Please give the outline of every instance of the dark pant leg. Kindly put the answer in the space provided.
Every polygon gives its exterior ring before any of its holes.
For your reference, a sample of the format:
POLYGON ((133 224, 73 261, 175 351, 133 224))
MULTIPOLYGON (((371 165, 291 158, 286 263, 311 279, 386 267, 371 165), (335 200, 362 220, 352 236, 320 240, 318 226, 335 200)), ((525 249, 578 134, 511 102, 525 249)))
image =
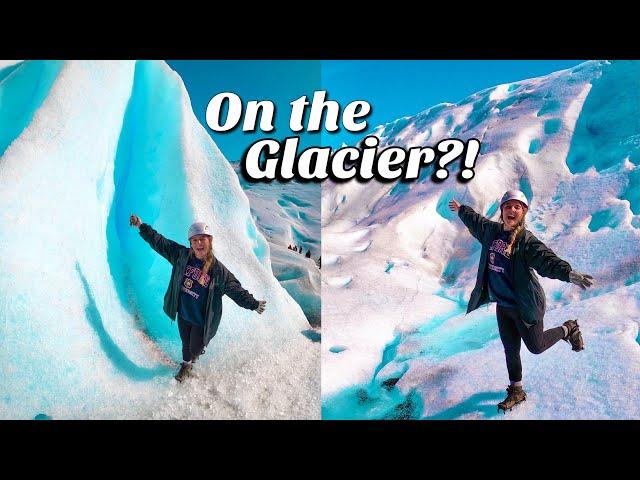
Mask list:
POLYGON ((204 329, 201 327, 192 324, 190 335, 189 343, 189 347, 191 354, 191 359, 194 359, 203 353, 204 345, 203 339, 204 333, 204 329))
POLYGON ((178 317, 178 327, 182 344, 182 353, 183 361, 188 362, 191 360, 190 340, 193 328, 192 324, 183 319, 179 314, 178 317))
POLYGON ((517 382, 522 380, 522 368, 520 356, 521 339, 519 331, 515 323, 519 321, 517 310, 509 309, 497 305, 496 312, 500 337, 504 347, 508 372, 510 381, 517 382))
POLYGON ((540 354, 564 338, 564 331, 562 327, 556 327, 544 331, 544 327, 542 318, 539 323, 528 328, 518 317, 517 325, 520 335, 526 346, 529 351, 534 354, 540 354))

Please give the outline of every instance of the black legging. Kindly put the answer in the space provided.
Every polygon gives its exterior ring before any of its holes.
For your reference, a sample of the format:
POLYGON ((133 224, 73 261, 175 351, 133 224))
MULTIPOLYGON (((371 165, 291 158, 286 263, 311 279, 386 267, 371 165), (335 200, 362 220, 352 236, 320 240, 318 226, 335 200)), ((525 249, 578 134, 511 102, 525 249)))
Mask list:
POLYGON ((188 362, 203 353, 204 346, 203 341, 203 336, 204 332, 203 328, 190 323, 185 320, 178 314, 178 326, 182 344, 182 351, 183 361, 188 362))
POLYGON ((528 328, 521 319, 518 310, 509 308, 502 307, 498 305, 496 311, 500 337, 504 347, 508 372, 510 381, 517 382, 522 380, 522 366, 520 356, 521 339, 523 340, 528 350, 534 354, 539 354, 548 349, 564 337, 564 329, 561 327, 557 327, 544 331, 542 319, 538 324, 528 328))

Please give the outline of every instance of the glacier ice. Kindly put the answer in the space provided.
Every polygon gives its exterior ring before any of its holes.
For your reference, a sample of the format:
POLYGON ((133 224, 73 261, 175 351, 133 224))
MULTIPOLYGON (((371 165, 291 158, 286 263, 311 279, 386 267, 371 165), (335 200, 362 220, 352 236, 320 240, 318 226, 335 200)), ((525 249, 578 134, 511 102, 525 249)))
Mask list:
MULTIPOLYGON (((266 184, 246 182, 240 175, 241 184, 251 204, 252 213, 256 224, 268 242, 271 256, 271 267, 276 278, 301 307, 310 325, 316 328, 321 324, 320 271, 317 262, 321 254, 320 247, 320 185, 313 183, 301 183, 296 181, 266 184), (302 247, 303 254, 287 249, 289 245, 302 247), (306 251, 310 251, 310 258, 305 257, 306 251)), ((236 164, 235 169, 240 174, 240 167, 236 164)))
POLYGON ((309 326, 301 309, 272 275, 268 242, 257 230, 235 172, 192 113, 188 96, 180 77, 161 61, 27 61, 0 68, 0 125, 21 118, 11 132, 3 130, 4 151, 0 153, 0 271, 0 418, 317 418, 319 414, 319 347, 299 333, 309 326), (269 301, 263 316, 240 308, 226 297, 221 327, 203 357, 194 380, 178 387, 173 377, 181 347, 177 329, 162 311, 162 300, 169 278, 170 264, 150 249, 127 221, 133 211, 164 235, 186 245, 186 230, 193 220, 206 220, 214 233, 214 253, 256 297, 269 301), (22 93, 28 84, 39 86, 33 97, 22 93))
POLYGON ((587 349, 577 355, 562 342, 543 354, 535 357, 523 348, 524 381, 529 400, 503 418, 639 418, 640 406, 636 399, 640 383, 640 346, 638 342, 638 320, 640 316, 639 249, 640 111, 640 61, 593 61, 549 75, 486 89, 455 104, 443 104, 375 129, 382 145, 410 146, 443 138, 479 138, 483 145, 476 164, 476 177, 464 186, 449 180, 437 185, 429 181, 430 169, 415 184, 323 184, 322 200, 323 257, 341 260, 325 263, 323 279, 322 418, 498 418, 496 406, 508 382, 502 345, 498 337, 494 306, 484 307, 465 316, 467 300, 475 282, 480 247, 445 205, 453 197, 492 218, 498 218, 497 200, 508 189, 519 188, 529 195, 528 228, 578 271, 590 273, 599 281, 595 289, 584 292, 570 284, 541 278, 547 297, 546 327, 556 326, 569 318, 580 318, 587 349), (355 248, 365 240, 371 244, 365 251, 355 248), (348 289, 336 280, 349 277, 348 289), (337 345, 344 349, 337 354, 330 350, 337 345), (385 273, 391 258, 395 266, 385 273))

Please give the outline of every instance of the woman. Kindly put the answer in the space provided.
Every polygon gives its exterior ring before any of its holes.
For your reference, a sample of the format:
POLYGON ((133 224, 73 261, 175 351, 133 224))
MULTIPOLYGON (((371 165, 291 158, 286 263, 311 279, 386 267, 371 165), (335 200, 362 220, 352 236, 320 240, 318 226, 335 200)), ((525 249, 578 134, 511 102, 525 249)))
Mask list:
POLYGON ((543 276, 573 283, 584 289, 593 285, 593 277, 573 271, 569 263, 561 259, 525 228, 525 217, 528 210, 528 200, 521 191, 513 190, 505 192, 500 204, 500 222, 491 221, 453 199, 449 203, 449 209, 455 211, 474 237, 481 242, 482 248, 476 284, 469 301, 467 313, 489 302, 497 302, 496 312, 500 337, 504 347, 510 383, 506 399, 498 404, 498 409, 504 411, 527 399, 522 384, 522 368, 520 356, 521 339, 531 352, 538 355, 562 339, 570 343, 574 351, 580 351, 585 347, 577 320, 567 320, 560 326, 545 331, 543 325, 545 309, 545 294, 533 270, 543 276))
POLYGON ((212 253, 212 237, 206 224, 202 222, 196 222, 189 228, 188 237, 191 248, 185 247, 164 237, 147 224, 142 223, 139 217, 132 214, 130 218, 130 225, 138 228, 141 236, 153 249, 169 261, 173 266, 170 283, 164 298, 164 311, 173 321, 178 315, 178 326, 182 344, 183 363, 175 377, 180 383, 191 372, 193 364, 214 336, 219 325, 222 312, 222 297, 225 293, 240 306, 263 314, 266 302, 256 300, 212 253))

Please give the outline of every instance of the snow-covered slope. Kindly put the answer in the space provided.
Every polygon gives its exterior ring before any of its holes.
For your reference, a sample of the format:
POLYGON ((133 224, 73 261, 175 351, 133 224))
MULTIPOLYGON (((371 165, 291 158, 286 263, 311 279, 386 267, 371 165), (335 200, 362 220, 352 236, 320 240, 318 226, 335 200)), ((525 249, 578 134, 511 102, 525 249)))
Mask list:
POLYGON ((236 174, 194 116, 183 82, 164 62, 104 61, 35 62, 28 61, 0 69, 0 329, 0 418, 33 418, 40 415, 56 418, 317 418, 319 414, 319 347, 302 334, 309 326, 301 309, 271 273, 269 245, 257 229, 236 174), (181 354, 177 328, 162 311, 163 298, 169 278, 170 264, 152 250, 127 223, 132 211, 167 237, 187 245, 186 230, 195 219, 207 221, 213 230, 215 254, 258 299, 267 299, 267 309, 263 316, 241 308, 225 296, 221 326, 195 370, 196 377, 179 386, 172 378, 181 354))
POLYGON ((550 75, 486 89, 456 104, 439 104, 413 117, 403 118, 375 130, 383 145, 435 145, 441 138, 477 138, 483 142, 474 179, 465 185, 455 182, 456 166, 447 182, 433 184, 429 167, 417 182, 388 184, 348 182, 340 185, 325 183, 322 191, 323 303, 322 388, 324 418, 487 418, 496 416, 496 403, 504 398, 508 377, 492 304, 465 316, 466 304, 475 282, 480 246, 446 204, 453 197, 493 219, 498 219, 498 200, 507 189, 520 188, 532 203, 527 218, 528 228, 578 271, 590 273, 598 280, 595 288, 585 292, 570 284, 542 278, 547 298, 546 327, 556 326, 569 318, 580 318, 587 349, 576 355, 564 341, 535 358, 523 347, 524 382, 530 398, 505 418, 639 418, 640 404, 636 399, 640 383, 640 347, 637 342, 640 294, 640 62, 591 62, 550 75))
POLYGON ((273 273, 283 286, 302 308, 311 326, 319 326, 321 321, 320 292, 320 272, 317 261, 321 254, 320 247, 320 185, 316 183, 301 183, 294 181, 287 182, 251 183, 243 179, 240 169, 240 164, 236 164, 235 169, 239 176, 240 182, 250 202, 253 216, 258 227, 269 243, 273 273), (287 249, 291 246, 302 247, 302 253, 287 249), (310 258, 304 257, 308 250, 311 254, 310 258))

